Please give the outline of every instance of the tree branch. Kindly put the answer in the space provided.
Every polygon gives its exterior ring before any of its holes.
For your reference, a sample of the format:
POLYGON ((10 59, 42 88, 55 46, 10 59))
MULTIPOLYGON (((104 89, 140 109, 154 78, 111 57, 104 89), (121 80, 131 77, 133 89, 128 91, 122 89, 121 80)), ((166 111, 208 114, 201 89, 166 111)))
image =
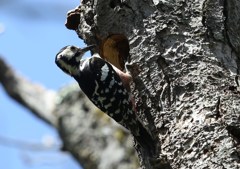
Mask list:
POLYGON ((7 137, 0 136, 0 145, 21 149, 35 151, 59 151, 59 150, 61 147, 61 145, 51 141, 50 142, 42 143, 33 142, 28 140, 19 140, 11 138, 7 138, 7 137))
POLYGON ((49 124, 55 126, 57 125, 57 119, 53 112, 55 108, 56 92, 52 91, 53 90, 48 90, 41 86, 37 84, 31 82, 23 77, 19 75, 13 70, 11 68, 4 60, 4 59, 0 57, 0 82, 9 96, 23 106, 28 109, 32 112, 37 116, 49 124))

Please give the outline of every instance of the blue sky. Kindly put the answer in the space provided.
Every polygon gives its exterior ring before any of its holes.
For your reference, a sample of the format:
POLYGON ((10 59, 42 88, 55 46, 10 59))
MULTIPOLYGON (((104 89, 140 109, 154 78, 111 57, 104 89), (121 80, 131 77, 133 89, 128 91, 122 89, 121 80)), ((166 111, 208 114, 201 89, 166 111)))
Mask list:
MULTIPOLYGON (((4 27, 4 32, 0 34, 0 55, 4 57, 7 62, 18 72, 33 81, 42 84, 48 88, 56 90, 68 83, 73 82, 73 80, 60 71, 56 66, 54 62, 55 54, 64 46, 71 44, 78 46, 84 46, 83 42, 79 39, 74 31, 67 30, 64 25, 67 11, 76 7, 80 1, 66 0, 4 0, 0 0, 0 30, 4 27)), ((12 169, 69 169, 79 169, 78 164, 73 160, 69 154, 60 153, 56 150, 50 151, 36 151, 25 148, 13 147, 4 144, 2 138, 9 138, 15 140, 40 144, 44 140, 53 140, 53 143, 60 144, 60 141, 55 130, 34 116, 24 108, 13 101, 5 94, 4 90, 0 86, 0 117, 1 121, 0 126, 0 164, 1 168, 12 169)))

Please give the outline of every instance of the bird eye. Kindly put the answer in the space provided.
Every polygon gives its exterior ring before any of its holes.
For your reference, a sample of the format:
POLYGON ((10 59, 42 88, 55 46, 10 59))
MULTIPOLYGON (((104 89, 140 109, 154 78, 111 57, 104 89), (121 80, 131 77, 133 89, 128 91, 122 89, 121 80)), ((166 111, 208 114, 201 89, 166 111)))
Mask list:
POLYGON ((70 47, 71 50, 75 50, 75 47, 73 46, 70 47))

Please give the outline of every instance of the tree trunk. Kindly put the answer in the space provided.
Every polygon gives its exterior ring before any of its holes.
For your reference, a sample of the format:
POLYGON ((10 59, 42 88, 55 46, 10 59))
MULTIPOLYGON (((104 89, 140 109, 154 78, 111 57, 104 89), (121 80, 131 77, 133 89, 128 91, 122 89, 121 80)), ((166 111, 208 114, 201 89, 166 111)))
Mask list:
POLYGON ((66 27, 76 30, 77 34, 88 44, 97 44, 100 48, 98 52, 102 50, 101 45, 106 37, 113 34, 125 36, 128 40, 130 47, 130 63, 129 70, 134 78, 131 87, 139 115, 152 134, 157 140, 159 146, 158 153, 150 157, 137 148, 142 168, 179 168, 240 168, 240 152, 239 148, 240 134, 240 97, 239 84, 240 50, 240 26, 239 22, 240 16, 240 2, 236 0, 209 0, 167 1, 155 0, 151 1, 141 0, 83 0, 78 8, 69 13, 66 27))
MULTIPOLYGON (((81 5, 68 14, 66 26, 76 31, 79 37, 83 39, 87 44, 97 44, 99 48, 98 53, 106 53, 103 44, 110 35, 117 35, 128 40, 129 48, 129 63, 127 67, 133 77, 131 89, 135 102, 138 115, 151 133, 156 142, 157 149, 154 155, 149 155, 139 146, 135 145, 138 155, 141 168, 151 169, 168 168, 178 169, 183 168, 230 168, 235 169, 240 168, 240 79, 239 71, 240 65, 240 2, 236 0, 201 0, 197 1, 191 0, 186 1, 180 0, 176 1, 172 0, 167 1, 155 0, 151 1, 141 0, 82 0, 81 5)), ((76 86, 66 87, 58 92, 49 91, 21 78, 12 71, 4 62, 0 59, 0 81, 10 96, 28 108, 40 118, 57 128, 64 143, 63 150, 69 150, 85 169, 118 169, 122 168, 133 169, 138 167, 132 146, 127 132, 96 109, 92 105, 76 86), (43 110, 39 108, 39 102, 45 105, 43 110)), ((117 46, 117 55, 121 56, 126 53, 126 45, 117 46)))

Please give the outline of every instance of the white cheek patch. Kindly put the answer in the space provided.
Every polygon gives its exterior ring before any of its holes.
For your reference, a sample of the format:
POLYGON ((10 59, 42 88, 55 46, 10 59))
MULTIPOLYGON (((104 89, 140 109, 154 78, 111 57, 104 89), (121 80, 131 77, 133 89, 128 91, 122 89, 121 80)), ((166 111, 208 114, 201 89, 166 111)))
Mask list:
POLYGON ((58 54, 57 59, 61 59, 59 58, 64 57, 68 59, 69 60, 73 57, 75 53, 69 48, 71 47, 68 47, 60 53, 58 54))
POLYGON ((107 77, 109 73, 109 69, 107 64, 103 64, 105 65, 101 68, 101 81, 104 81, 107 77))
POLYGON ((73 75, 77 73, 77 71, 76 67, 73 67, 65 63, 64 61, 60 60, 59 62, 61 66, 61 68, 67 70, 67 72, 71 75, 73 75))
POLYGON ((69 50, 64 50, 62 53, 63 56, 67 56, 65 57, 69 60, 73 57, 75 53, 73 51, 69 50))

